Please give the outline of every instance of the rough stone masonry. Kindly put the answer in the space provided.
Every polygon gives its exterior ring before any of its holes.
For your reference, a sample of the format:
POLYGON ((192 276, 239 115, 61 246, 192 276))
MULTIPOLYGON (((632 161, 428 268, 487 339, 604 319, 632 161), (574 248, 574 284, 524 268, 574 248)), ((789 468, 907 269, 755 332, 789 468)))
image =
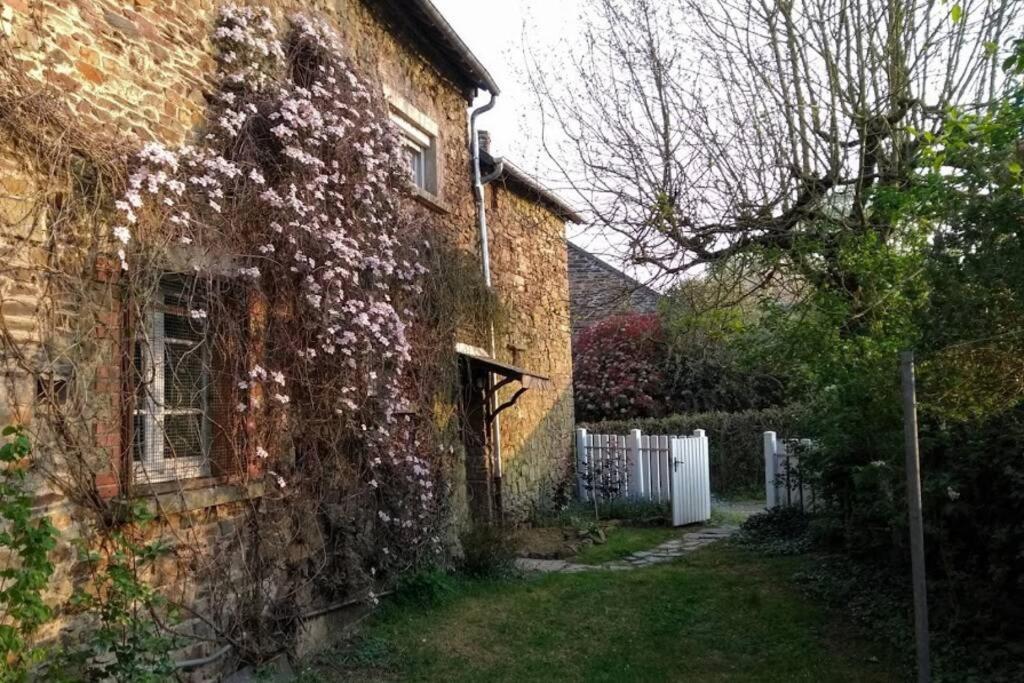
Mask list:
MULTIPOLYGON (((126 153, 153 139, 172 146, 187 142, 203 117, 215 64, 209 36, 218 5, 214 0, 88 0, 5 0, 0 11, 0 34, 20 68, 42 88, 50 88, 62 98, 80 124, 123 139, 126 153)), ((505 508, 510 521, 521 520, 551 504, 571 465, 573 423, 568 279, 564 219, 518 189, 498 183, 487 188, 494 286, 510 318, 495 348, 499 359, 550 377, 554 390, 528 393, 501 417, 505 508)), ((398 94, 438 125, 438 188, 430 204, 459 246, 476 255, 478 246, 469 173, 466 91, 393 26, 387 24, 360 0, 264 0, 280 19, 294 10, 324 14, 338 30, 353 59, 383 87, 398 94)), ((35 274, 45 260, 49 234, 45 218, 26 211, 32 193, 45 181, 26 160, 17 140, 0 136, 0 245, 4 260, 0 275, 3 322, 18 343, 30 348, 39 338, 41 283, 35 274)), ((232 534, 241 509, 261 493, 259 488, 223 482, 196 482, 168 493, 152 492, 161 513, 161 533, 173 539, 185 527, 214 546, 217 538, 232 534)), ((74 557, 67 542, 80 532, 75 510, 52 491, 40 493, 38 511, 51 515, 64 535, 50 602, 59 606, 69 598, 76 582, 74 557)), ((21 375, 5 362, 7 376, 0 394, 0 423, 32 420, 36 387, 31 376, 21 375)), ((191 584, 188 568, 171 562, 160 566, 153 581, 175 590, 175 598, 202 607, 205 589, 191 584)), ((115 405, 98 410, 97 442, 113 456, 123 451, 115 405)), ((199 657, 211 649, 199 641, 184 654, 199 657)), ((196 636, 210 635, 197 620, 196 636)), ((505 388, 498 400, 509 399, 513 390, 505 388)), ((116 314, 105 323, 116 328, 116 314)), ((100 392, 97 401, 111 401, 100 392)), ((55 634, 59 621, 46 633, 55 634)))

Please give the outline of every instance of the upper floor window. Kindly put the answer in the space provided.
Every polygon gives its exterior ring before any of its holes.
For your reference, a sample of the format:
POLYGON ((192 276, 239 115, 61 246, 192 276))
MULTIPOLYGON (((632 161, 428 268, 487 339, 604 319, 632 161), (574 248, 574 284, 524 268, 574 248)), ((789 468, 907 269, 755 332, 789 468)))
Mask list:
POLYGON ((214 395, 212 389, 210 344, 206 341, 207 314, 190 292, 180 284, 164 283, 157 292, 134 341, 135 398, 133 407, 132 438, 133 475, 137 482, 153 482, 209 475, 213 440, 214 395))
POLYGON ((428 187, 428 180, 427 171, 428 165, 427 161, 431 153, 432 144, 430 139, 416 134, 416 132, 406 133, 403 129, 403 150, 407 159, 409 173, 414 185, 420 189, 433 193, 433 189, 428 187))
POLYGON ((435 122, 414 107, 408 101, 385 88, 385 93, 389 102, 391 119, 401 134, 404 153, 411 181, 420 190, 434 196, 438 196, 439 182, 438 147, 438 128, 435 122))

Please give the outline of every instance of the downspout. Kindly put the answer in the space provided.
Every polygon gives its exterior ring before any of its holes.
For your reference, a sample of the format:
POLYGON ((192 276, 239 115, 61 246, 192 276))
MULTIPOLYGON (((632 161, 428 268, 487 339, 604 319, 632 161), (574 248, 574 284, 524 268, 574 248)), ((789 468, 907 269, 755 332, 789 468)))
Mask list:
MULTIPOLYGON (((472 112, 470 118, 470 144, 474 198, 477 214, 477 225, 479 233, 483 279, 488 290, 492 289, 489 253, 489 241, 484 190, 484 186, 499 176, 502 171, 502 160, 497 160, 494 170, 484 178, 481 173, 480 158, 479 132, 477 128, 477 117, 495 107, 497 96, 496 92, 491 92, 489 101, 472 112)), ((494 501, 499 520, 503 513, 501 493, 502 481, 501 441, 500 419, 494 413, 497 403, 496 392, 490 391, 490 405, 487 411, 493 416, 491 423, 491 445, 492 469, 495 488, 494 501)), ((492 358, 496 356, 496 341, 493 321, 489 330, 489 352, 492 358)), ((493 373, 488 380, 493 390, 493 373)))

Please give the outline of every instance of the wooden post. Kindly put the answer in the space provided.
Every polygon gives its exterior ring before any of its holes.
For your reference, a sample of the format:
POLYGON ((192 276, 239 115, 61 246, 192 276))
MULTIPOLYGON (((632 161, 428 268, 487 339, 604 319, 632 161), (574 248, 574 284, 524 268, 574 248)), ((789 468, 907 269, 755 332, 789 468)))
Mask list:
POLYGON ((778 506, 777 495, 776 472, 776 433, 772 431, 768 431, 763 433, 763 448, 765 464, 765 476, 766 508, 770 510, 778 506))
POLYGON ((914 358, 912 350, 901 353, 901 365, 905 442, 905 460, 911 554, 918 678, 919 683, 930 683, 930 667, 926 577, 925 565, 917 417, 914 358))
POLYGON ((581 501, 587 501, 587 493, 585 479, 587 472, 588 461, 587 454, 587 433, 586 429, 580 428, 576 430, 576 465, 577 485, 578 499, 581 501))

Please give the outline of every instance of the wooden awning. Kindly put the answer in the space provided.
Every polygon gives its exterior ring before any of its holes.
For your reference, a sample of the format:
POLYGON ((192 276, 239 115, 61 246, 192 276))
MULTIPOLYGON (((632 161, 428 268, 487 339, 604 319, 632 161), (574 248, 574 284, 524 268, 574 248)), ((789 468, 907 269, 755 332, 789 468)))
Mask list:
POLYGON ((459 356, 472 367, 476 367, 491 373, 500 379, 491 383, 484 389, 486 405, 493 405, 492 398, 502 388, 512 383, 519 383, 518 387, 511 398, 492 410, 488 409, 487 422, 492 421, 499 413, 515 404, 521 395, 530 389, 545 390, 555 388, 549 377, 532 372, 523 368, 500 361, 487 355, 480 349, 464 344, 458 343, 455 348, 459 356))

